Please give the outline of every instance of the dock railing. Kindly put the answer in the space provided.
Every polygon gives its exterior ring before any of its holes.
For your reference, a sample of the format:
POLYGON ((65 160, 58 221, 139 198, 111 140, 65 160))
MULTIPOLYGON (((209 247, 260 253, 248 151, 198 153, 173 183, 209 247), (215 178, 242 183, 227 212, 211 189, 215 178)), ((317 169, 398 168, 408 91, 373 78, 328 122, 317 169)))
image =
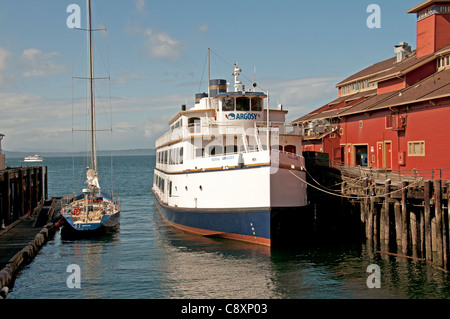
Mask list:
POLYGON ((422 179, 425 180, 450 180, 450 168, 438 168, 418 169, 414 168, 410 169, 400 169, 384 168, 382 169, 358 165, 351 165, 345 164, 339 161, 329 160, 329 165, 340 170, 344 174, 355 176, 356 175, 362 177, 371 176, 377 179, 390 179, 393 181, 414 180, 422 179))

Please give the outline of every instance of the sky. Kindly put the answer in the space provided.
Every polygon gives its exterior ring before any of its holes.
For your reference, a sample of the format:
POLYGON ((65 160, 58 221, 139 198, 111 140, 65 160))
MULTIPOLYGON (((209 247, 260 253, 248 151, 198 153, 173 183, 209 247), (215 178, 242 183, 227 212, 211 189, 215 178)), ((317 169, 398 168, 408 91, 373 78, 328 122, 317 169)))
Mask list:
MULTIPOLYGON (((232 66, 236 61, 243 72, 240 79, 249 86, 254 79, 258 86, 270 94, 270 106, 274 108, 280 102, 288 112, 287 120, 292 121, 337 98, 336 83, 373 64, 394 56, 394 46, 403 41, 416 48, 416 16, 405 12, 423 1, 419 0, 323 0, 319 2, 299 0, 237 0, 217 1, 195 0, 93 0, 94 45, 97 104, 98 149, 129 149, 154 148, 155 140, 168 130, 168 122, 180 109, 182 104, 193 106, 196 93, 207 92, 207 51, 211 49, 211 79, 224 79, 233 84, 232 66), (379 28, 369 28, 367 20, 372 21, 374 11, 366 11, 371 3, 380 7, 379 28)), ((86 28, 86 0, 0 0, 0 133, 5 135, 1 145, 3 150, 37 152, 83 150, 86 139, 84 117, 86 110, 86 54, 86 31, 70 29, 67 22, 73 12, 66 9, 76 3, 81 9, 81 28, 86 28)))

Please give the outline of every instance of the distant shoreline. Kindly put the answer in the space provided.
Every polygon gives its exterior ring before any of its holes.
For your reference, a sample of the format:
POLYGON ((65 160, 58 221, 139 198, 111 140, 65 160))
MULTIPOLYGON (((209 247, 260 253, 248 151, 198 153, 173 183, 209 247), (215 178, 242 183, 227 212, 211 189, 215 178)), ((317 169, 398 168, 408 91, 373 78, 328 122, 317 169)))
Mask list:
MULTIPOLYGON (((10 158, 11 159, 19 158, 23 158, 27 156, 38 154, 43 157, 66 157, 71 156, 69 157, 75 156, 77 157, 82 156, 86 156, 89 152, 31 152, 33 151, 27 152, 21 152, 1 150, 3 154, 5 154, 6 159, 10 158)), ((154 149, 130 149, 128 150, 118 150, 106 151, 102 150, 97 152, 98 156, 126 156, 151 155, 155 155, 156 153, 154 149)))

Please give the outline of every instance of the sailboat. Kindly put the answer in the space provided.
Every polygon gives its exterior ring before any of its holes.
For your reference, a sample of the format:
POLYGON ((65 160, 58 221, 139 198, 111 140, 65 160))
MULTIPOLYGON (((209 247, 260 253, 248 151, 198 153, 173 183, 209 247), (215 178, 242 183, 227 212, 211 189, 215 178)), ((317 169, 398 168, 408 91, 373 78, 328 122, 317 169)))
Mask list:
POLYGON ((87 0, 88 12, 88 30, 89 34, 88 41, 89 48, 88 61, 89 65, 90 97, 90 142, 91 150, 90 167, 86 167, 86 187, 82 189, 82 194, 72 197, 70 202, 64 205, 61 210, 61 215, 63 218, 63 226, 62 231, 66 233, 85 234, 97 233, 102 231, 114 229, 120 224, 120 200, 114 200, 113 196, 102 192, 99 181, 99 175, 97 165, 96 132, 95 109, 94 78, 93 48, 91 4, 91 0, 87 0))

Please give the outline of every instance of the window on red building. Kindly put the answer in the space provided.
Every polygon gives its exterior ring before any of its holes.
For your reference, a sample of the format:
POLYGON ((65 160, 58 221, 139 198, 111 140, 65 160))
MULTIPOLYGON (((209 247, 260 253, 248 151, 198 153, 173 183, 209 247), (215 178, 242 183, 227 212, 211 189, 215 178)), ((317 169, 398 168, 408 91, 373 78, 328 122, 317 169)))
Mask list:
POLYGON ((395 115, 389 115, 385 117, 386 128, 395 128, 396 126, 396 119, 395 115))

